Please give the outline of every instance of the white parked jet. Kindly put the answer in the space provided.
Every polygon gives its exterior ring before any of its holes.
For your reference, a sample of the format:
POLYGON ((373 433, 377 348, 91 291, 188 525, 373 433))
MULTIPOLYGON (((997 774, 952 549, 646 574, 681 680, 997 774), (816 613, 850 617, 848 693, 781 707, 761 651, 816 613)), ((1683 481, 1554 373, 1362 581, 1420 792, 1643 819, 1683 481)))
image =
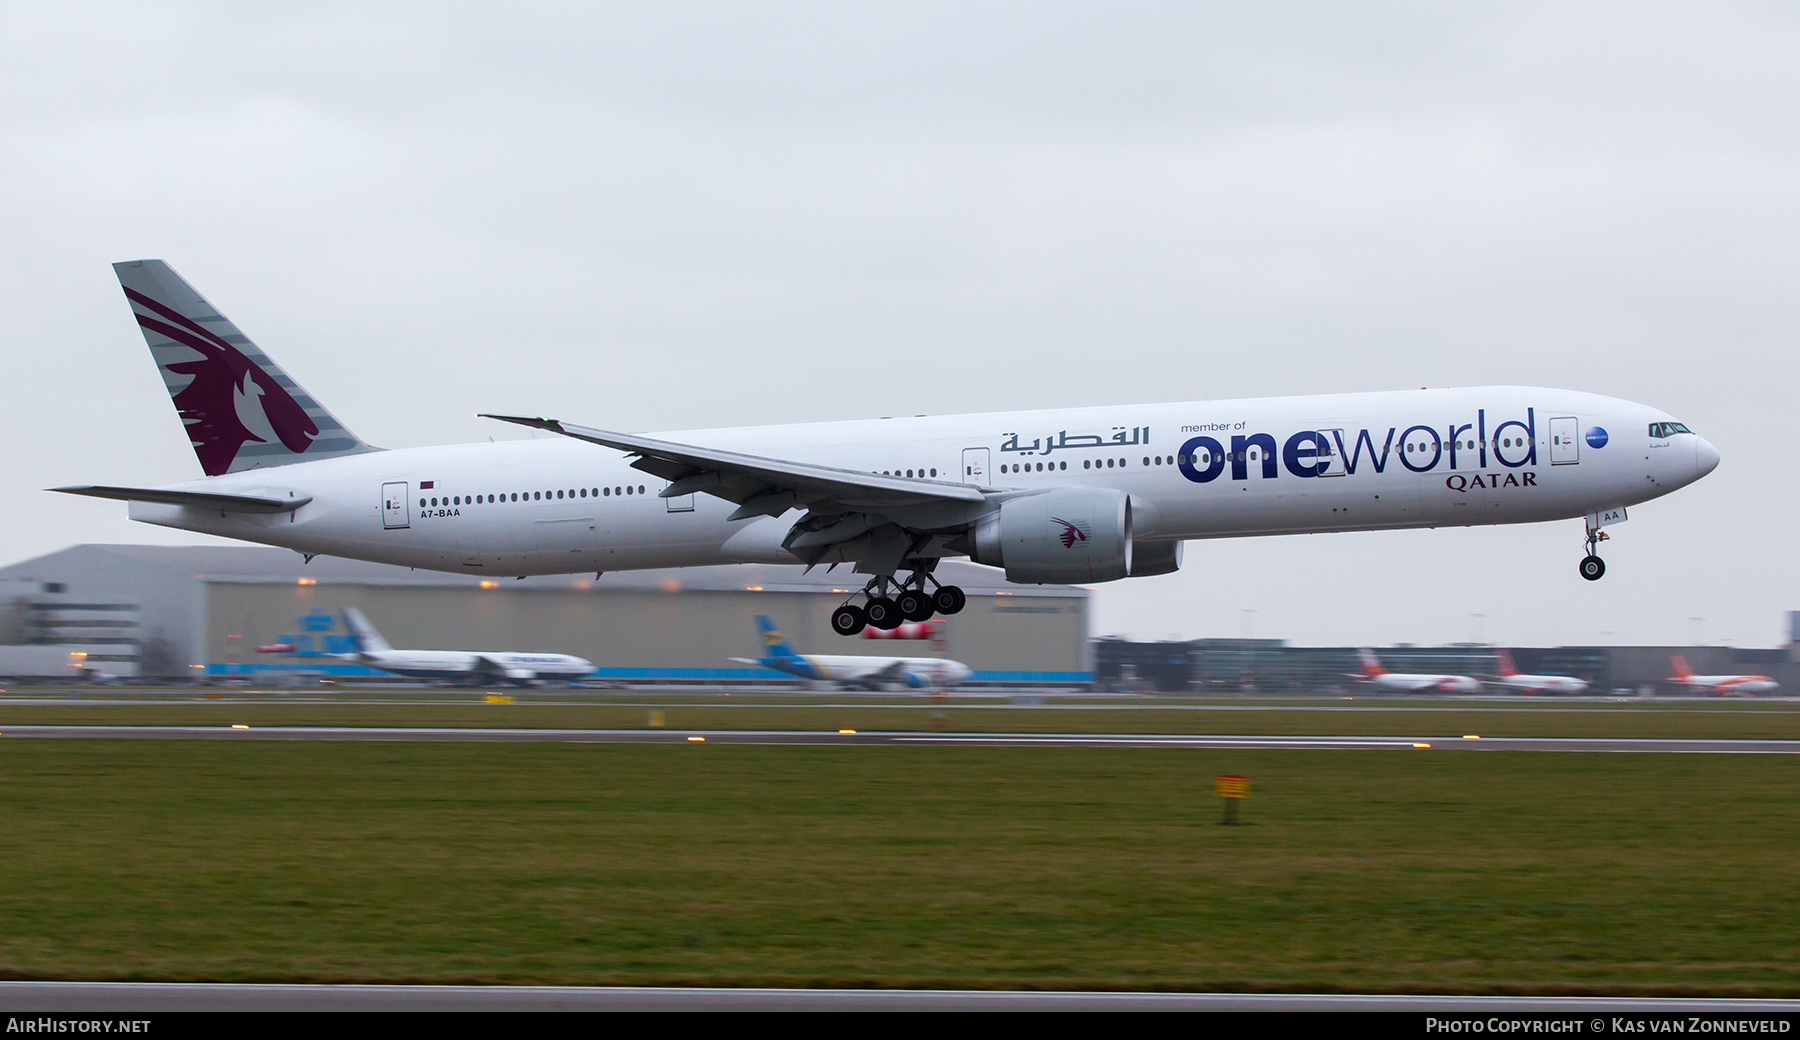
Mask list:
POLYGON ((545 681, 571 681, 591 675, 594 665, 583 658, 563 654, 472 651, 394 650, 360 611, 347 607, 342 614, 356 642, 358 652, 331 656, 391 673, 418 678, 438 679, 478 685, 505 682, 521 685, 545 681))
POLYGON ((1586 517, 1585 579, 1605 573, 1594 546, 1629 507, 1692 483, 1716 467, 1718 451, 1661 410, 1612 398, 1551 388, 1495 387, 1102 407, 676 432, 644 437, 537 418, 493 417, 561 435, 553 440, 381 450, 362 442, 161 260, 120 262, 114 267, 207 476, 167 487, 77 486, 57 491, 129 501, 133 520, 321 554, 494 577, 747 562, 851 565, 870 580, 832 619, 843 635, 959 611, 965 597, 931 576, 938 559, 961 556, 1002 569, 1013 583, 1091 583, 1176 571, 1184 540, 1273 534, 1518 523, 1586 517))
POLYGON ((1510 652, 1503 647, 1496 651, 1497 678, 1489 681, 1500 688, 1514 692, 1575 695, 1585 692, 1589 683, 1569 676, 1520 674, 1517 670, 1510 652))
POLYGON ((756 615, 756 621, 767 651, 761 659, 732 658, 741 663, 760 665, 802 679, 834 682, 847 687, 863 688, 873 691, 896 685, 918 689, 951 687, 966 681, 972 673, 966 665, 955 661, 932 658, 893 657, 846 655, 801 655, 794 650, 768 615, 756 615))
POLYGON ((1469 676, 1436 674, 1396 673, 1387 671, 1369 648, 1358 651, 1363 669, 1362 680, 1380 688, 1402 692, 1479 693, 1481 689, 1479 681, 1469 676))
POLYGON ((1670 659, 1673 674, 1669 681, 1685 687, 1688 691, 1718 695, 1729 694, 1754 694, 1776 690, 1779 684, 1767 675, 1694 675, 1682 655, 1672 655, 1670 659))

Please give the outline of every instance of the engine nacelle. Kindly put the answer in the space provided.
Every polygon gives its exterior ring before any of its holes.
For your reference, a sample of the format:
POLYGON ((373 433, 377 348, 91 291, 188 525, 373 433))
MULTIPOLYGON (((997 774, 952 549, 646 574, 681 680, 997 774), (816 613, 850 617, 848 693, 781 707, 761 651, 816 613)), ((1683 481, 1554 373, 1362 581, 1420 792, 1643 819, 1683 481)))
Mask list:
POLYGON ((1183 541, 1135 541, 1132 550, 1129 577, 1141 577, 1175 573, 1181 566, 1183 541))
POLYGON ((1102 488, 1065 488, 1003 501, 998 511, 983 518, 973 531, 971 558, 978 563, 1005 568, 1007 580, 1019 583, 1086 583, 1118 580, 1133 573, 1130 496, 1118 490, 1102 488))

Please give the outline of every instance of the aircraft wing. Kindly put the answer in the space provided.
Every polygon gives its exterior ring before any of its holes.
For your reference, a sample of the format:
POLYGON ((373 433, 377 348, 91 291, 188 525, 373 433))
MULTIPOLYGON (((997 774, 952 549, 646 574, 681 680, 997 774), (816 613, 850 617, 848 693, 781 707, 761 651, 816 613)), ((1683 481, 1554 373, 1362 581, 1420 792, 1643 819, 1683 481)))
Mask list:
POLYGON ((979 488, 947 481, 894 477, 670 442, 641 436, 594 429, 545 418, 487 415, 482 416, 551 432, 637 455, 633 467, 672 482, 660 495, 666 499, 701 491, 740 505, 731 520, 763 515, 778 516, 797 505, 816 508, 827 503, 851 510, 877 511, 950 502, 984 503, 986 496, 979 488))
POLYGON ((873 682, 906 682, 908 678, 907 663, 904 659, 897 659, 880 669, 863 677, 862 681, 873 682))
POLYGON ((241 513, 273 513, 290 512, 311 501, 311 495, 296 492, 290 497, 278 496, 272 492, 267 495, 241 494, 102 486, 65 486, 50 491, 131 502, 145 502, 241 513))

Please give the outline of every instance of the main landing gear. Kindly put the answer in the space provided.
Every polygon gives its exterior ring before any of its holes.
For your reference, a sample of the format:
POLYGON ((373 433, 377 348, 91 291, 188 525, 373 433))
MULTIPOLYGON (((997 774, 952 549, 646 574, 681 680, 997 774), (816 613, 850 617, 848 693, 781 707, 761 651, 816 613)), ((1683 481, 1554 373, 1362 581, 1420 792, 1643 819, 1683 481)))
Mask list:
POLYGON ((1604 531, 1597 528, 1588 528, 1586 543, 1587 554, 1581 561, 1579 567, 1581 576, 1588 581, 1596 581, 1605 575, 1606 568, 1605 562, 1596 554, 1597 542, 1609 540, 1609 536, 1604 531))
POLYGON ((868 598, 862 608, 848 602, 833 611, 831 622, 834 631, 841 636, 855 636, 867 626, 885 631, 894 629, 903 623, 926 621, 935 614, 956 614, 966 605, 966 596, 960 587, 938 584, 928 571, 915 571, 905 582, 896 582, 890 577, 877 576, 860 592, 868 598), (936 586, 935 591, 926 592, 927 581, 936 586), (894 594, 890 597, 887 590, 891 582, 895 585, 894 594))

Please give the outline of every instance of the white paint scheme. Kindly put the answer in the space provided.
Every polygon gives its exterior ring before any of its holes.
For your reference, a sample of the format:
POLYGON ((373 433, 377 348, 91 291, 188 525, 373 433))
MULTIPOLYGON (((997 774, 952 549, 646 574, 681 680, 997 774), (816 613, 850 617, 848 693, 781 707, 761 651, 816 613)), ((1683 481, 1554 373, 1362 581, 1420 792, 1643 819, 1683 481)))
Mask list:
POLYGON ((591 662, 573 655, 511 651, 399 650, 392 648, 361 612, 352 607, 341 612, 357 643, 359 652, 331 655, 341 659, 403 676, 473 683, 504 681, 522 685, 546 681, 569 681, 591 675, 595 667, 591 662))
MULTIPOLYGON (((1001 493, 1070 486, 1115 487, 1148 504, 1154 520, 1137 528, 1140 538, 1160 540, 1547 521, 1580 517, 1604 503, 1632 505, 1666 494, 1712 471, 1718 452, 1696 435, 1654 445, 1638 432, 1631 447, 1608 455, 1592 452, 1576 467, 1538 467, 1536 488, 1503 488, 1473 496, 1448 489, 1443 472, 1364 471, 1337 479, 1253 478, 1196 485, 1171 466, 1141 467, 1144 454, 1168 455, 1181 446, 1181 420, 1242 416, 1284 432, 1333 424, 1352 429, 1413 425, 1435 415, 1457 420, 1486 404, 1522 414, 1530 401, 1549 410, 1581 410, 1628 438, 1665 412, 1572 391, 1498 387, 846 422, 668 433, 658 438, 869 472, 931 466, 954 474, 962 448, 972 442, 998 443, 1004 431, 1030 425, 1051 429, 1146 425, 1154 443, 1107 454, 1130 462, 1123 470, 992 475, 992 489, 1001 493)), ((701 494, 690 512, 671 512, 655 494, 668 484, 631 468, 627 454, 571 440, 485 443, 391 450, 205 478, 157 490, 312 496, 291 514, 250 514, 138 501, 129 506, 133 520, 321 554, 425 568, 508 576, 748 562, 794 563, 780 542, 800 512, 727 523, 732 503, 701 494), (631 496, 470 506, 418 508, 417 499, 594 487, 631 487, 631 496), (408 484, 409 527, 385 528, 382 522, 382 484, 408 484), (418 491, 420 480, 433 480, 433 491, 418 491)), ((1490 467, 1454 475, 1513 475, 1490 467)))
POLYGON ((1680 685, 1693 692, 1721 695, 1728 694, 1751 694, 1768 692, 1778 689, 1779 684, 1770 677, 1762 675, 1694 675, 1682 655, 1671 655, 1672 676, 1669 681, 1680 685))
POLYGON ((1401 692, 1480 693, 1481 683, 1470 676, 1415 673, 1396 673, 1387 671, 1369 648, 1359 650, 1363 671, 1362 680, 1379 688, 1401 692))
POLYGON ((762 659, 732 658, 736 662, 763 666, 801 679, 833 683, 846 687, 879 690, 892 685, 921 689, 952 687, 967 681, 972 673, 969 667, 957 661, 933 658, 847 655, 803 655, 794 651, 769 616, 758 614, 756 618, 767 652, 762 659))
MULTIPOLYGON (((354 441, 356 452, 304 462, 266 453, 256 467, 156 489, 78 487, 59 490, 129 501, 133 520, 319 554, 494 577, 737 563, 853 562, 865 573, 892 577, 900 561, 964 555, 1006 504, 1048 492, 1096 489, 1130 496, 1125 553, 1174 569, 1173 541, 1258 535, 1538 522, 1581 517, 1657 498, 1704 476, 1718 464, 1718 451, 1691 432, 1653 438, 1650 424, 1672 420, 1656 408, 1582 392, 1530 387, 1490 387, 1098 407, 671 432, 653 440, 535 420, 516 420, 570 435, 556 439, 381 450, 354 441), (783 546, 798 521, 839 516, 864 535, 813 548, 804 562, 783 546), (1212 479, 1200 483, 1198 467, 1171 464, 1177 455, 1202 458, 1193 438, 1210 435, 1239 455, 1233 436, 1267 435, 1212 479), (1572 430, 1597 430, 1601 446, 1561 444, 1572 430), (1533 435, 1502 447, 1502 422, 1533 435), (1292 439, 1317 435, 1317 443, 1302 447, 1297 472, 1292 439), (737 486, 704 486, 713 469, 737 486), (870 547, 885 531, 887 549, 870 547)), ((202 322, 225 320, 196 294, 202 322)), ((1048 529, 1031 546, 1054 554, 1048 529)))
POLYGON ((1503 647, 1496 651, 1496 659, 1498 674, 1490 683, 1502 689, 1514 692, 1541 694, 1576 695, 1587 691, 1589 683, 1569 676, 1520 674, 1517 670, 1510 652, 1503 647))

